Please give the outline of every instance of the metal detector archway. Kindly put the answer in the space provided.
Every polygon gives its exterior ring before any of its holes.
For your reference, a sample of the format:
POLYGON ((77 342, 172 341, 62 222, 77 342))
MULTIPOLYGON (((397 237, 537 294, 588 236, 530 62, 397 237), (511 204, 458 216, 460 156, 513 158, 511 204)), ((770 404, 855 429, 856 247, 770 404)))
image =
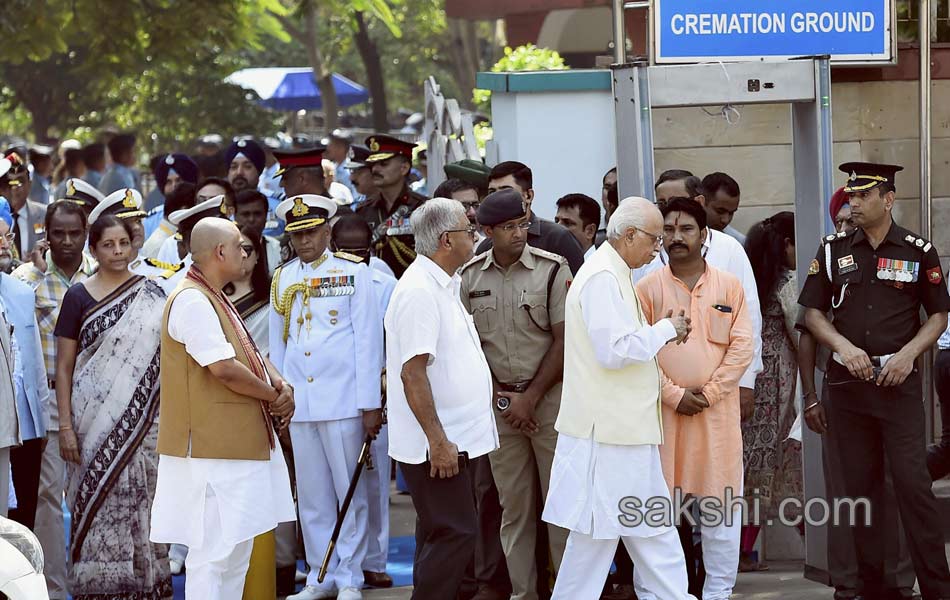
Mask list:
MULTIPOLYGON (((751 62, 678 65, 650 65, 645 61, 612 66, 616 127, 616 148, 619 198, 644 194, 652 200, 655 176, 652 113, 653 108, 702 107, 716 105, 791 104, 797 271, 799 286, 803 285, 809 265, 822 235, 834 230, 826 208, 834 190, 833 175, 830 58, 823 56, 776 62, 751 62)), ((803 427, 804 484, 806 500, 825 496, 820 437, 803 427)), ((806 577, 827 583, 827 528, 808 525, 806 533, 806 577)))

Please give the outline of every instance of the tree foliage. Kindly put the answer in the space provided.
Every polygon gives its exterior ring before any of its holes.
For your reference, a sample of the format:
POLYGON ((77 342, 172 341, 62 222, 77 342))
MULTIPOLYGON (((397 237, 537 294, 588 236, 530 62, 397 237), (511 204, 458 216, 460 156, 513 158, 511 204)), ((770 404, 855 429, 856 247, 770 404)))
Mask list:
MULTIPOLYGON (((550 70, 564 70, 569 68, 557 51, 546 48, 539 48, 532 44, 526 44, 515 48, 505 47, 504 56, 493 65, 491 72, 512 72, 550 70)), ((475 89, 474 94, 474 102, 487 111, 491 95, 490 90, 475 89)))
MULTIPOLYGON (((275 17, 284 10, 278 0, 205 0, 201 2, 185 2, 177 0, 124 0, 120 2, 103 2, 96 0, 48 0, 44 2, 16 0, 0 14, 0 30, 5 36, 4 60, 0 66, 3 108, 9 110, 22 107, 31 113, 33 133, 39 140, 83 125, 84 118, 106 120, 130 98, 121 90, 136 87, 158 65, 169 77, 191 68, 204 68, 219 54, 244 46, 261 48, 267 36, 286 38, 275 17)), ((149 102, 144 89, 133 101, 149 102)))

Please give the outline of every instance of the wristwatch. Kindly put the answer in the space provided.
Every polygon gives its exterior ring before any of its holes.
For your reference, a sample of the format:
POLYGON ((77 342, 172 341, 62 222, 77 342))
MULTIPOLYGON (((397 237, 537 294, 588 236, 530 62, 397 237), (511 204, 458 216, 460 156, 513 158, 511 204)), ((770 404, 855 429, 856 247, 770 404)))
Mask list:
POLYGON ((497 410, 501 412, 506 411, 510 407, 511 403, 510 398, 503 396, 501 396, 496 399, 495 405, 497 410))

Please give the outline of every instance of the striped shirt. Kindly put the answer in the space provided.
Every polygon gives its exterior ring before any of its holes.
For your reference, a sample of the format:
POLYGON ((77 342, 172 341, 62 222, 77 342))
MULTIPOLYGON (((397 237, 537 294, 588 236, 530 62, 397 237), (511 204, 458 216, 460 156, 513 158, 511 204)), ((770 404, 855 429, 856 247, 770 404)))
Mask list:
POLYGON ((45 273, 36 268, 31 261, 23 264, 13 271, 12 276, 30 285, 34 290, 36 297, 36 315, 48 377, 51 381, 55 380, 56 362, 56 342, 54 331, 63 298, 69 287, 86 279, 97 270, 96 260, 84 253, 81 265, 70 280, 54 263, 51 254, 48 250, 45 258, 48 266, 45 273))

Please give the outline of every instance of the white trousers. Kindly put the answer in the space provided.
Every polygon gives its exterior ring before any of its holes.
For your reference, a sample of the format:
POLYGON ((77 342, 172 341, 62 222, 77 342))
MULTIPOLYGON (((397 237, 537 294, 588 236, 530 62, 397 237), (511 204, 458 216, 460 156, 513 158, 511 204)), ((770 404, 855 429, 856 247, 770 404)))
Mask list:
POLYGON ((368 528, 367 539, 368 547, 366 557, 363 562, 363 570, 377 573, 385 572, 388 558, 389 534, 389 504, 390 494, 391 460, 388 454, 388 425, 384 425, 376 439, 371 446, 371 452, 374 469, 363 473, 367 480, 366 486, 368 505, 368 528))
POLYGON ((170 560, 176 560, 184 564, 188 555, 188 547, 184 545, 180 544, 170 544, 169 549, 168 555, 170 560))
POLYGON ((366 479, 362 476, 354 494, 328 567, 327 577, 322 584, 316 580, 337 518, 338 510, 343 501, 356 465, 364 436, 362 421, 359 417, 332 421, 291 423, 290 430, 293 445, 298 496, 299 521, 306 547, 306 557, 310 570, 306 584, 323 591, 348 587, 363 588, 362 566, 367 552, 367 516, 366 479))
POLYGON ((67 592, 66 548, 64 525, 63 503, 65 483, 65 463, 61 457, 58 432, 49 432, 48 441, 42 457, 34 532, 42 547, 44 555, 44 573, 51 600, 65 600, 67 592))
MULTIPOLYGON (((733 513, 732 524, 724 522, 714 526, 707 526, 700 521, 700 526, 702 545, 702 558, 706 574, 703 589, 703 600, 726 600, 731 596, 737 577, 739 558, 742 520, 740 510, 733 513)), ((640 569, 635 561, 634 579, 636 594, 640 600, 656 600, 658 596, 650 592, 642 579, 640 569)))
MULTIPOLYGON (((683 553, 676 530, 672 528, 658 535, 649 537, 625 536, 621 538, 631 558, 640 571, 645 588, 661 600, 684 600, 694 598, 688 594, 688 582, 683 553)), ((617 539, 595 539, 588 535, 571 530, 569 536, 551 600, 596 600, 600 597, 617 545, 617 539)))
POLYGON ((242 597, 245 580, 253 545, 253 538, 241 542, 234 546, 225 546, 217 542, 221 526, 217 500, 210 486, 208 486, 205 502, 203 547, 189 547, 185 561, 187 572, 185 587, 185 600, 235 600, 242 597))

